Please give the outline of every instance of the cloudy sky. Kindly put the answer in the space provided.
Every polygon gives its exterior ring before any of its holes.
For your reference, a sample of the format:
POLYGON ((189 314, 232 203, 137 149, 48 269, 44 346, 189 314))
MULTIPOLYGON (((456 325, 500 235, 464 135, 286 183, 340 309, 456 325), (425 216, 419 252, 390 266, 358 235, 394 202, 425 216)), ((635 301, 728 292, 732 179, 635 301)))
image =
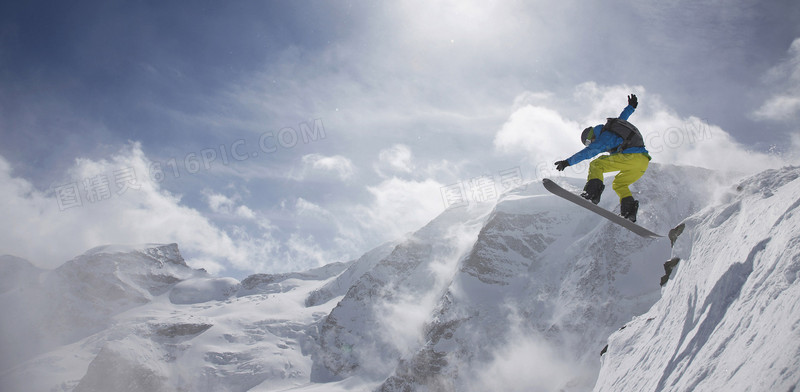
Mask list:
MULTIPOLYGON (((645 132, 655 163, 699 165, 722 170, 755 171, 796 161, 800 124, 800 4, 796 1, 495 1, 83 1, 65 2, 35 0, 0 4, 0 214, 4 219, 0 235, 0 253, 24 257, 49 269, 95 246, 111 243, 178 243, 189 264, 223 275, 241 277, 254 272, 282 272, 352 259, 372 248, 418 228, 445 209, 491 201, 510 186, 554 174, 551 163, 578 151, 580 129, 620 113, 630 92, 639 95, 640 107, 630 119, 645 132)), ((574 167, 566 175, 583 177, 586 168, 574 167)))

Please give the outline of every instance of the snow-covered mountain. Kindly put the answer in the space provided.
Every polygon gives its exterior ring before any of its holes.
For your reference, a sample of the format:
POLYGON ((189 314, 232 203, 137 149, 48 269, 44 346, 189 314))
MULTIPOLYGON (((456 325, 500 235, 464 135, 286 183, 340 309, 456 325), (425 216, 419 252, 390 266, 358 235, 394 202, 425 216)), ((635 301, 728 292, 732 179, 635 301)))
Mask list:
POLYGON ((138 249, 121 246, 108 246, 95 248, 51 271, 39 270, 27 261, 5 255, 0 262, 0 299, 4 317, 0 321, 3 333, 0 342, 0 349, 3 353, 0 364, 5 369, 24 360, 29 356, 81 339, 106 329, 113 324, 113 317, 120 312, 146 304, 154 298, 170 291, 176 283, 189 278, 203 276, 204 272, 191 270, 182 258, 175 244, 164 246, 145 245, 138 249))
POLYGON ((786 168, 765 172, 745 180, 730 189, 721 202, 694 215, 686 221, 686 231, 676 243, 676 252, 682 259, 672 281, 664 289, 660 300, 647 312, 634 318, 611 336, 595 391, 715 391, 724 390, 747 391, 796 391, 800 385, 800 239, 800 168, 786 168))
MULTIPOLYGON (((93 249, 53 271, 39 270, 25 260, 5 255, 0 260, 1 391, 454 391, 542 391, 793 390, 800 379, 800 314, 798 310, 800 266, 800 222, 795 212, 800 203, 800 167, 770 171, 736 182, 704 169, 652 164, 646 175, 634 187, 641 204, 638 223, 662 233, 684 221, 686 228, 672 249, 669 239, 644 239, 548 193, 537 181, 515 189, 497 200, 448 210, 413 234, 381 246, 348 263, 335 263, 310 271, 274 275, 258 274, 242 280, 214 277, 185 265, 176 245, 109 246, 93 249), (665 287, 659 285, 664 261, 676 257, 681 259, 665 287)), ((609 190, 600 205, 618 211, 617 197, 609 190)), ((584 181, 559 177, 558 182, 577 191, 584 181)))

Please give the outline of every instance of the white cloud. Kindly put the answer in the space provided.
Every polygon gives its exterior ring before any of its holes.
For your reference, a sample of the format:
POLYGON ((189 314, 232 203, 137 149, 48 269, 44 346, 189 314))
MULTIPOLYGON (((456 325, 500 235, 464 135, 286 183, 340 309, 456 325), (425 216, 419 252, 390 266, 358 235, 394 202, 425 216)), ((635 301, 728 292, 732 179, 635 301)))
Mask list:
POLYGON ((242 198, 238 193, 229 196, 206 189, 202 192, 206 196, 208 206, 211 211, 217 214, 229 217, 233 217, 241 219, 245 221, 259 221, 262 227, 269 227, 269 224, 264 217, 258 217, 255 211, 245 205, 241 204, 242 198))
POLYGON ((578 85, 574 88, 573 97, 584 112, 574 113, 586 126, 601 124, 605 122, 608 117, 617 117, 628 104, 627 99, 630 94, 636 94, 640 103, 630 121, 641 113, 649 111, 650 107, 662 105, 660 99, 649 95, 643 86, 616 85, 608 86, 601 86, 594 82, 586 82, 578 85))
POLYGON ((351 160, 341 155, 327 156, 316 154, 308 154, 302 157, 302 160, 304 164, 304 173, 301 179, 304 179, 308 173, 319 172, 326 174, 325 172, 332 172, 336 174, 340 180, 347 180, 353 177, 355 170, 354 166, 351 160))
POLYGON ((544 164, 551 163, 569 156, 582 146, 579 139, 580 133, 579 126, 577 122, 563 118, 557 111, 546 107, 527 104, 514 111, 506 122, 497 133, 494 140, 494 145, 500 152, 509 154, 520 153, 526 155, 526 160, 532 165, 537 167, 544 164))
POLYGON ((296 200, 295 207, 298 215, 302 216, 306 216, 327 217, 331 214, 326 210, 318 205, 301 197, 296 200))
POLYGON ((392 173, 410 173, 414 170, 415 166, 412 160, 413 158, 412 152, 408 146, 401 144, 397 144, 391 147, 381 150, 378 156, 378 161, 375 166, 375 170, 380 176, 387 177, 392 173))
POLYGON ((314 237, 309 235, 303 236, 297 233, 293 233, 285 244, 291 252, 287 252, 291 257, 285 260, 289 265, 307 264, 311 261, 312 266, 322 266, 337 261, 341 261, 336 253, 322 248, 314 237))
MULTIPOLYGON (((227 231, 218 227, 199 211, 183 205, 180 197, 166 191, 150 178, 150 163, 144 155, 139 144, 131 144, 107 160, 78 159, 68 172, 66 180, 56 183, 49 192, 39 192, 26 180, 13 176, 11 166, 0 156, 0 197, 4 202, 0 204, 0 212, 10 223, 0 228, 0 249, 5 253, 27 258, 41 267, 53 268, 94 246, 117 243, 125 244, 177 242, 191 266, 205 268, 212 273, 217 273, 230 266, 241 269, 254 270, 271 267, 268 263, 280 262, 274 256, 279 253, 279 243, 271 236, 269 224, 260 223, 256 232, 252 234, 237 226, 227 231), (120 188, 118 182, 126 172, 129 176, 129 189, 120 188), (66 192, 77 188, 78 194, 66 192), (90 196, 87 189, 95 189, 90 196)), ((243 205, 235 207, 235 201, 223 195, 208 193, 209 205, 213 211, 234 214, 244 218, 255 218, 255 212, 243 205)))
POLYGON ((235 202, 230 198, 226 196, 221 194, 211 193, 206 194, 208 202, 209 207, 213 212, 230 214, 234 209, 235 202))
MULTIPOLYGON (((505 339, 507 343, 494 348, 489 362, 482 365, 476 373, 468 376, 473 378, 470 391, 529 391, 538 392, 591 389, 596 379, 596 359, 585 356, 576 359, 569 351, 555 345, 540 333, 525 326, 520 315, 511 307, 512 312, 507 321, 510 329, 505 339)), ((569 336, 563 337, 569 341, 569 336)))
POLYGON ((256 218, 256 215, 254 211, 248 207, 244 205, 241 205, 236 208, 236 215, 242 218, 251 220, 256 218))
POLYGON ((395 177, 385 180, 375 186, 368 186, 367 190, 373 197, 373 202, 368 205, 356 206, 354 214, 358 219, 362 227, 376 233, 383 237, 383 241, 396 239, 423 226, 444 210, 444 206, 441 197, 442 184, 432 179, 426 179, 421 181, 407 180, 395 177))
POLYGON ((766 76, 767 81, 777 85, 775 93, 760 107, 753 114, 756 118, 777 121, 783 121, 787 122, 800 120, 800 38, 796 38, 789 47, 787 58, 771 69, 766 76))
MULTIPOLYGON (((13 177, 9 166, 4 160, 0 172, 0 192, 2 199, 2 215, 15 224, 4 225, 0 237, 0 248, 3 252, 27 258, 41 266, 54 267, 92 247, 112 243, 145 243, 178 242, 183 249, 239 263, 244 263, 244 254, 234 244, 229 236, 214 226, 197 211, 180 205, 180 198, 165 191, 149 178, 149 166, 138 144, 133 144, 110 159, 97 161, 79 158, 68 172, 68 179, 54 186, 54 192, 43 193, 35 190, 26 180, 13 177), (128 189, 119 188, 117 173, 130 173, 128 189)), ((207 265, 213 270, 221 267, 217 265, 207 265)))
POLYGON ((576 363, 565 358, 562 350, 555 346, 544 338, 536 336, 534 331, 526 334, 519 334, 511 339, 508 345, 499 348, 494 354, 494 360, 480 370, 476 376, 472 391, 498 391, 541 392, 565 390, 566 387, 578 384, 582 387, 591 388, 592 372, 576 363))
POLYGON ((639 125, 643 132, 648 148, 655 162, 696 166, 734 173, 750 174, 760 171, 785 165, 787 162, 780 156, 749 150, 720 127, 708 123, 701 119, 694 117, 682 118, 678 116, 658 113, 654 116, 648 116, 639 125))
POLYGON ((758 118, 780 121, 789 121, 795 119, 797 113, 800 112, 800 97, 794 95, 780 94, 770 98, 758 109, 753 114, 758 118))

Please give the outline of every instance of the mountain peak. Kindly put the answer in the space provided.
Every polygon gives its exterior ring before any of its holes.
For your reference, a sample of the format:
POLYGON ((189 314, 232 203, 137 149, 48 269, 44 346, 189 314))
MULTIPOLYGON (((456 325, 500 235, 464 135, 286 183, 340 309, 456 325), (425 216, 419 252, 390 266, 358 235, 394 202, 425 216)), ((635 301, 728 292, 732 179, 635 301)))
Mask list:
POLYGON ((188 268, 178 248, 178 244, 174 243, 168 244, 163 244, 147 243, 145 244, 112 244, 100 246, 91 249, 82 254, 83 257, 96 257, 102 255, 110 255, 129 254, 136 253, 145 255, 153 259, 163 263, 170 263, 183 266, 188 268))

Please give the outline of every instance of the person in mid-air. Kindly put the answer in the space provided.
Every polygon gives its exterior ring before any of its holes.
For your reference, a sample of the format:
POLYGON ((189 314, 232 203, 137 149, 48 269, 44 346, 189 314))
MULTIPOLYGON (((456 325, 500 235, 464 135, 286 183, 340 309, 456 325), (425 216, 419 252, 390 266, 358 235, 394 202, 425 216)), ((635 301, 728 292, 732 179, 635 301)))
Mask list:
POLYGON ((607 152, 611 155, 603 155, 592 161, 589 166, 588 179, 581 196, 589 200, 594 204, 598 204, 605 186, 603 182, 604 173, 619 171, 613 182, 612 187, 619 197, 621 206, 621 215, 635 223, 639 204, 628 187, 641 178, 647 169, 651 158, 645 147, 643 138, 639 130, 627 121, 638 105, 637 97, 632 93, 628 98, 628 104, 618 118, 609 118, 605 125, 598 125, 584 129, 581 135, 581 140, 586 147, 569 158, 554 163, 557 170, 562 171, 567 167, 592 158, 601 153, 607 152))

